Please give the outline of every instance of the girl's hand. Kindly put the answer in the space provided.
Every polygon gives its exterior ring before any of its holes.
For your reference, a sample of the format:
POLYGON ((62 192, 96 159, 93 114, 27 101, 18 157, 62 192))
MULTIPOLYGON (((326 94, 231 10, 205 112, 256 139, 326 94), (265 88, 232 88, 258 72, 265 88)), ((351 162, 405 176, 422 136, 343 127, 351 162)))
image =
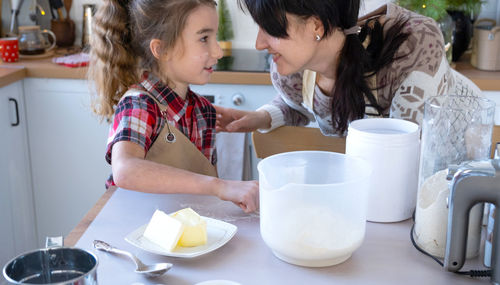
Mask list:
POLYGON ((261 128, 265 129, 270 128, 271 124, 271 118, 269 114, 265 111, 246 111, 222 107, 220 106, 215 106, 217 114, 216 117, 216 132, 251 132, 261 128))
POLYGON ((221 180, 223 181, 221 190, 219 188, 219 198, 223 200, 231 201, 240 207, 244 212, 249 213, 253 212, 257 210, 259 206, 259 186, 258 181, 241 181, 221 180))

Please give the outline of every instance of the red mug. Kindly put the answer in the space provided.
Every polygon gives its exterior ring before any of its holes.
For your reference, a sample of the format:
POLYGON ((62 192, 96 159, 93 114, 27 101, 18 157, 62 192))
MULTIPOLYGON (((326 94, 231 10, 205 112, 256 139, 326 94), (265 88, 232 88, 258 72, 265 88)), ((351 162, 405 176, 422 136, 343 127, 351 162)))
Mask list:
POLYGON ((15 37, 9 37, 7 38, 0 38, 0 56, 4 62, 8 63, 13 62, 17 62, 19 57, 18 44, 18 39, 15 37))

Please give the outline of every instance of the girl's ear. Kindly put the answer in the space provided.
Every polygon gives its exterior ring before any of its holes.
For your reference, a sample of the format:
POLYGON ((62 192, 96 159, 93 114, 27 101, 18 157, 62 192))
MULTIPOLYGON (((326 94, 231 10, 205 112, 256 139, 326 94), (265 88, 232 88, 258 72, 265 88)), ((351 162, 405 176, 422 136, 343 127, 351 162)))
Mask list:
POLYGON ((150 49, 153 55, 156 59, 160 59, 162 57, 161 48, 161 40, 157 39, 152 39, 150 42, 150 49))

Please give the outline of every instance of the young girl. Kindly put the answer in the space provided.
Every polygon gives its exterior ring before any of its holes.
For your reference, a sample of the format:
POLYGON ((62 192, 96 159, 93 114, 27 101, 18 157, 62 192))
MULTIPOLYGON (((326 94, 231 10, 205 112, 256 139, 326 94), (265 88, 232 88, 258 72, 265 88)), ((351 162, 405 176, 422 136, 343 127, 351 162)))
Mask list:
POLYGON ((221 199, 234 202, 246 212, 255 211, 258 206, 258 182, 226 181, 217 178, 215 168, 216 159, 215 140, 215 109, 207 100, 191 91, 188 84, 206 84, 218 59, 222 57, 222 52, 216 40, 218 21, 215 2, 211 0, 104 0, 96 14, 91 41, 91 53, 90 78, 95 82, 98 96, 94 104, 95 113, 105 118, 114 117, 108 141, 106 159, 112 166, 112 174, 106 186, 115 185, 122 188, 152 193, 184 193, 214 195, 221 199))

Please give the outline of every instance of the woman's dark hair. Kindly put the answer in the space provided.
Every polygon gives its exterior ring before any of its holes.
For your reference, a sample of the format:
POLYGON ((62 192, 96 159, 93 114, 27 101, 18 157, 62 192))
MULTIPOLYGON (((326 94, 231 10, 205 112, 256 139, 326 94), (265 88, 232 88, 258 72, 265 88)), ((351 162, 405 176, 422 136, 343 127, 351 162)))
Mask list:
MULTIPOLYGON (((395 54, 401 44, 408 38, 409 34, 401 31, 408 19, 403 19, 394 23, 387 31, 384 38, 383 27, 377 20, 373 23, 366 22, 359 35, 355 34, 346 35, 345 42, 340 54, 336 72, 337 76, 335 86, 332 91, 332 124, 338 133, 344 133, 350 121, 364 117, 365 111, 365 96, 371 104, 381 115, 382 109, 378 104, 366 79, 395 60, 395 54), (367 49, 361 44, 368 35, 371 39, 367 49)), ((239 0, 240 7, 245 6, 255 21, 265 32, 274 37, 287 38, 288 23, 286 13, 292 14, 304 19, 314 16, 320 19, 324 27, 324 33, 323 37, 331 35, 336 28, 349 29, 357 24, 360 4, 360 0, 239 0)), ((379 89, 384 86, 376 86, 375 89, 379 89)))

